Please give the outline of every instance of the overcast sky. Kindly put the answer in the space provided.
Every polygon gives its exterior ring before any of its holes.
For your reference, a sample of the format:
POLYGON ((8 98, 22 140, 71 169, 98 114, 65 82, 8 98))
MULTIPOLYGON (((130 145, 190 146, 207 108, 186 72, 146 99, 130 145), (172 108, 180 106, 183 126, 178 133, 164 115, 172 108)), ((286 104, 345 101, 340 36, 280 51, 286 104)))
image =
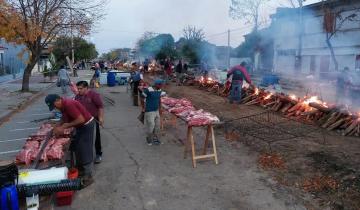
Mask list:
MULTIPOLYGON (((90 41, 94 42, 99 52, 103 53, 115 48, 129 47, 133 48, 136 42, 146 30, 159 33, 171 33, 176 40, 181 36, 183 28, 188 25, 192 25, 204 30, 209 42, 219 45, 227 45, 227 33, 221 34, 229 29, 238 29, 231 32, 231 45, 234 47, 239 45, 243 39, 243 35, 247 33, 251 30, 251 25, 246 24, 244 21, 231 19, 228 14, 230 0, 109 0, 106 10, 107 15, 90 39, 90 41)), ((273 3, 267 6, 263 13, 265 17, 273 13, 278 5, 278 3, 273 3)), ((319 1, 317 0, 307 0, 307 4, 319 1)), ((275 2, 288 0, 272 0, 275 2)))

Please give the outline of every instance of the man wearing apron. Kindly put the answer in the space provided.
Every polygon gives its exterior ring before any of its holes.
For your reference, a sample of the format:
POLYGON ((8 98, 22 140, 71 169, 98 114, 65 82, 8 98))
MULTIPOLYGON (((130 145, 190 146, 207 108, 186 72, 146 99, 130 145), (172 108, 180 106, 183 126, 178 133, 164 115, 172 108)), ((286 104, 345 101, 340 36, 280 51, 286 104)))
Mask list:
POLYGON ((81 103, 75 100, 63 98, 58 95, 54 94, 49 94, 45 99, 45 103, 49 106, 50 112, 55 108, 61 111, 62 117, 60 123, 55 127, 53 131, 56 136, 64 134, 64 129, 70 128, 74 127, 76 132, 75 137, 71 143, 71 149, 75 152, 76 162, 80 177, 82 177, 82 183, 83 187, 86 187, 93 183, 94 181, 92 177, 93 165, 93 159, 94 161, 93 152, 94 130, 94 119, 91 115, 81 103))

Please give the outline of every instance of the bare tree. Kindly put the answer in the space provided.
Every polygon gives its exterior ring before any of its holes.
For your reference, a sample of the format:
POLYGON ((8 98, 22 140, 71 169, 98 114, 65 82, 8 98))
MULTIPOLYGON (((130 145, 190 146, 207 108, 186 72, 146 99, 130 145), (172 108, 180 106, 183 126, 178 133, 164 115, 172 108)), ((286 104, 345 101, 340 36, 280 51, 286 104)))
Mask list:
POLYGON ((254 31, 257 31, 259 27, 260 23, 259 19, 260 19, 261 12, 261 8, 265 3, 269 1, 270 0, 231 0, 231 3, 229 11, 229 15, 234 19, 244 19, 249 23, 250 23, 254 24, 254 31))
POLYGON ((335 71, 338 71, 339 67, 338 63, 332 43, 332 38, 337 34, 344 31, 343 28, 344 24, 349 21, 352 22, 360 22, 360 18, 357 13, 360 11, 359 9, 355 8, 351 12, 347 14, 345 13, 346 11, 342 9, 338 11, 334 11, 327 7, 325 7, 324 10, 324 28, 326 35, 326 42, 328 47, 330 51, 331 57, 335 67, 335 71))
POLYGON ((29 81, 32 70, 39 59, 43 50, 60 35, 65 35, 71 32, 79 35, 89 34, 94 25, 103 17, 104 13, 102 13, 106 0, 0 0, 0 36, 4 37, 7 41, 25 45, 29 54, 29 58, 24 73, 22 85, 22 91, 29 91, 29 81))
POLYGON ((183 36, 186 40, 203 41, 205 38, 205 34, 203 30, 204 29, 198 29, 194 26, 190 26, 190 25, 183 29, 183 36))

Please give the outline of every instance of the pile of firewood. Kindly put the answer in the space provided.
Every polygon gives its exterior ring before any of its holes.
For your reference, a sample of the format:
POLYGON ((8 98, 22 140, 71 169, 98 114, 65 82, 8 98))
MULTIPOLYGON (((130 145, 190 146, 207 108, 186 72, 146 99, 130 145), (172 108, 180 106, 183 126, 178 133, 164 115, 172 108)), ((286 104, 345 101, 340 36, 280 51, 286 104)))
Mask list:
POLYGON ((353 114, 345 107, 341 107, 334 105, 328 105, 317 98, 316 96, 300 98, 293 96, 286 95, 282 93, 271 93, 261 89, 255 88, 243 89, 243 96, 242 103, 246 105, 259 105, 277 112, 280 112, 286 116, 297 120, 301 120, 314 123, 330 131, 333 130, 341 130, 343 135, 351 135, 360 136, 360 119, 358 114, 353 114))
MULTIPOLYGON (((241 102, 246 105, 258 105, 276 112, 280 112, 287 117, 296 119, 296 120, 314 123, 329 131, 336 130, 340 131, 345 136, 360 136, 360 114, 353 114, 345 107, 333 105, 328 105, 320 100, 315 96, 300 98, 293 95, 287 95, 283 93, 271 93, 265 90, 252 87, 248 88, 243 88, 242 96, 243 98, 241 102)), ((230 83, 228 82, 223 85, 212 79, 202 77, 195 82, 201 88, 214 93, 220 96, 227 97, 230 91, 230 83)))

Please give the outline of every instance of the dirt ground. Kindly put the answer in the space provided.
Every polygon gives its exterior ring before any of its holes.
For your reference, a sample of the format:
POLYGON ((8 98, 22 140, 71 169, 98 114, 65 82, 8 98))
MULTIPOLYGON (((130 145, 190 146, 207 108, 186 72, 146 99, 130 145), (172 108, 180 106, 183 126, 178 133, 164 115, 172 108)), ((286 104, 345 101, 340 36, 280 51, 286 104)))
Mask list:
MULTIPOLYGON (((239 129, 231 135, 229 141, 236 141, 248 146, 250 150, 254 151, 259 153, 259 167, 272 176, 279 191, 286 189, 294 196, 303 201, 304 205, 309 209, 360 209, 360 143, 358 137, 344 137, 334 132, 329 132, 314 126, 308 126, 282 118, 280 114, 278 114, 283 121, 283 127, 288 131, 299 134, 297 137, 285 138, 277 142, 275 137, 279 131, 276 127, 265 130, 254 130, 258 134, 264 133, 262 139, 253 137, 245 132, 255 128, 250 123, 248 127, 242 127, 246 130, 239 129), (271 163, 282 161, 281 166, 271 163), (266 131, 271 133, 266 134, 266 131)), ((176 86, 174 83, 169 85, 165 88, 169 96, 179 98, 185 97, 191 100, 195 107, 209 111, 225 121, 264 112, 262 107, 229 104, 226 99, 206 91, 194 86, 176 86)), ((235 120, 230 122, 231 127, 237 127, 236 123, 247 122, 244 120, 235 120)), ((225 132, 223 128, 218 128, 217 133, 225 132)))

